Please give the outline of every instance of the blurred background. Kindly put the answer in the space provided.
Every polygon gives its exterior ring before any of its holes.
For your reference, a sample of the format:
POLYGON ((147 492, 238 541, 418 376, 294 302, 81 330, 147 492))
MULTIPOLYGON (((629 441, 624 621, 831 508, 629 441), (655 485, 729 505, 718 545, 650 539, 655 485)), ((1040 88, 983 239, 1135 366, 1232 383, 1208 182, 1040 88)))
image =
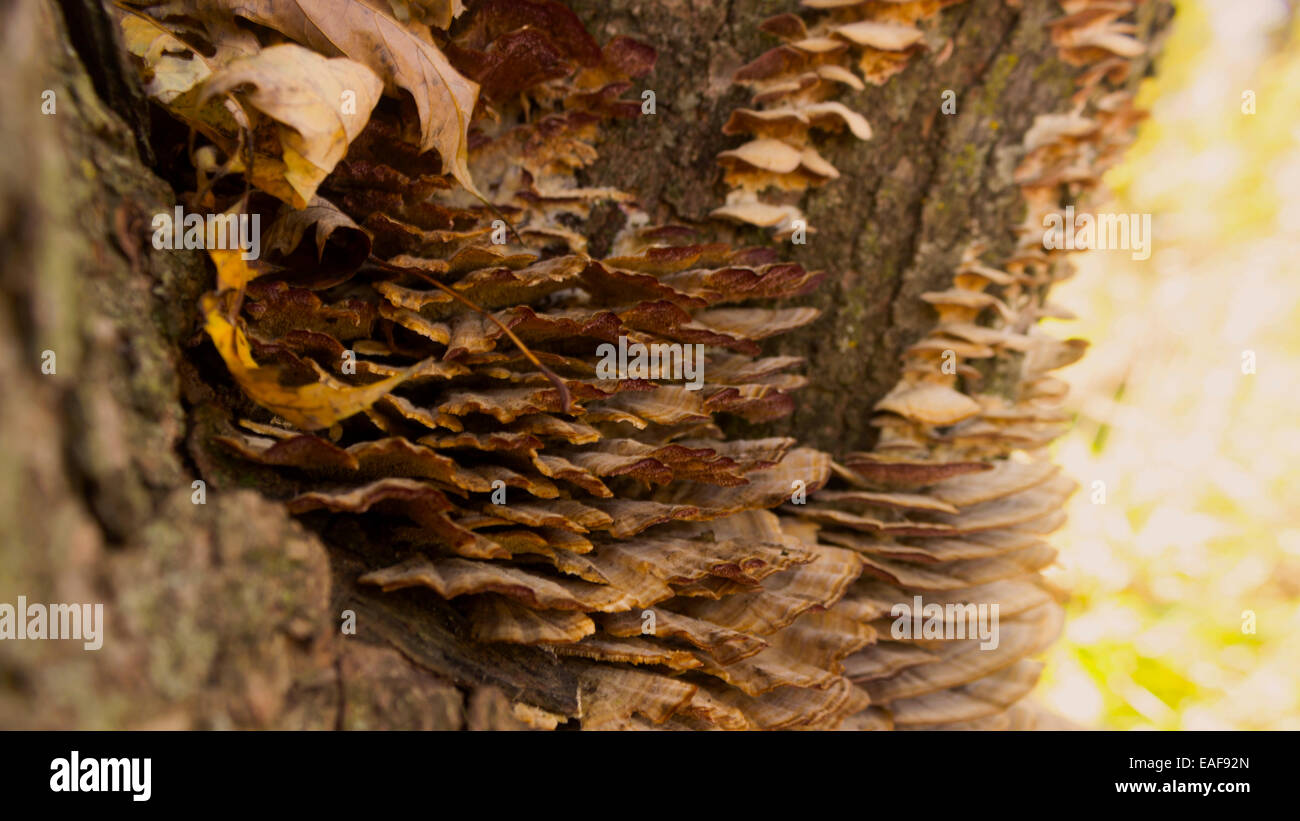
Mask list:
POLYGON ((1077 424, 1055 447, 1057 460, 1080 482, 1066 529, 1056 536, 1062 554, 1054 578, 1073 592, 1066 634, 1053 650, 1038 697, 1055 711, 1085 726, 1110 729, 1300 729, 1300 16, 1295 3, 1282 0, 1181 0, 1156 78, 1148 80, 1138 101, 1151 113, 1124 162, 1105 179, 1109 192, 1091 201, 1095 212, 1152 213, 1154 239, 1149 260, 1132 260, 1127 250, 1075 254, 1077 275, 1054 292, 1053 301, 1077 313, 1079 321, 1049 322, 1054 335, 1087 337, 1093 345, 1083 361, 1065 371, 1077 424))

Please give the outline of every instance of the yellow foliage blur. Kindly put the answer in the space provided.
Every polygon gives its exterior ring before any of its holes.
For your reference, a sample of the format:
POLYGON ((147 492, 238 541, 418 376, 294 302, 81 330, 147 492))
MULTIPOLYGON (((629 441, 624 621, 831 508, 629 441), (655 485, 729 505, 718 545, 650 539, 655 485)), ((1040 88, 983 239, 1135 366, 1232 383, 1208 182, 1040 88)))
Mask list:
POLYGON ((1076 426, 1056 447, 1056 457, 1083 487, 1071 502, 1069 525, 1055 537, 1062 554, 1055 578, 1073 592, 1065 638, 1053 650, 1038 699, 1083 726, 1117 729, 1300 729, 1300 19, 1284 0, 1185 0, 1177 3, 1177 16, 1155 76, 1138 99, 1151 113, 1123 164, 1106 177, 1112 201, 1093 203, 1096 211, 1153 214, 1152 256, 1140 262, 1124 250, 1076 254, 1077 276, 1057 290, 1053 299, 1081 317, 1050 330, 1088 338, 1093 346, 1083 361, 1062 374, 1071 382, 1076 426))

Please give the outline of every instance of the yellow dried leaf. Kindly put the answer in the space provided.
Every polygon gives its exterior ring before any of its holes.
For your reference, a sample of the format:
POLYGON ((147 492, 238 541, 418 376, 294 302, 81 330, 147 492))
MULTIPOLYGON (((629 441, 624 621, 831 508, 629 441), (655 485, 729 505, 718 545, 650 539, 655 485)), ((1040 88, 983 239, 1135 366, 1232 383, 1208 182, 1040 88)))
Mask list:
POLYGON ((482 199, 473 183, 468 167, 468 125, 478 97, 479 86, 456 71, 439 49, 390 16, 391 7, 383 9, 359 0, 334 0, 327 2, 296 0, 219 0, 220 4, 238 16, 274 29, 320 53, 344 55, 366 65, 383 79, 387 92, 395 95, 400 88, 409 93, 418 110, 421 150, 437 149, 445 169, 470 192, 482 199))
MULTIPOLYGON (((215 264, 217 287, 217 291, 234 290, 241 288, 248 282, 266 272, 264 266, 259 263, 251 264, 243 258, 244 250, 237 248, 230 250, 211 248, 209 254, 215 264)), ((223 216, 233 215, 237 218, 240 213, 240 203, 236 202, 223 216)))
POLYGON ((462 0, 388 0, 389 6, 397 18, 404 23, 417 20, 439 29, 448 29, 455 18, 465 12, 465 6, 462 0))
POLYGON ((413 368, 378 382, 362 386, 349 386, 318 370, 320 382, 299 386, 286 386, 280 382, 280 369, 268 366, 259 366, 252 357, 249 343, 245 333, 224 315, 221 300, 213 293, 203 298, 203 308, 206 319, 205 329, 235 379, 249 398, 303 430, 313 430, 327 428, 346 418, 365 410, 409 377, 413 368))
POLYGON ((145 85, 146 94, 166 105, 192 88, 211 74, 211 68, 204 58, 156 22, 146 17, 117 10, 124 44, 131 53, 142 59, 150 75, 145 85))
POLYGON ((252 183, 299 208, 306 208, 317 188, 346 153, 348 146, 365 126, 382 90, 382 82, 368 67, 346 58, 328 59, 296 44, 282 44, 234 61, 204 81, 199 104, 233 91, 255 109, 281 124, 278 130, 284 167, 268 174, 267 165, 254 161, 252 183))
MULTIPOLYGON (((141 61, 146 92, 177 116, 193 121, 199 113, 197 100, 200 83, 235 59, 257 54, 261 48, 255 36, 250 32, 236 27, 232 20, 212 19, 205 21, 205 43, 211 50, 201 52, 174 30, 171 23, 164 23, 136 10, 119 5, 112 9, 119 23, 126 49, 141 61)), ((231 115, 239 125, 247 127, 247 123, 236 106, 230 103, 231 115)), ((209 112, 199 119, 227 121, 218 113, 209 112)))

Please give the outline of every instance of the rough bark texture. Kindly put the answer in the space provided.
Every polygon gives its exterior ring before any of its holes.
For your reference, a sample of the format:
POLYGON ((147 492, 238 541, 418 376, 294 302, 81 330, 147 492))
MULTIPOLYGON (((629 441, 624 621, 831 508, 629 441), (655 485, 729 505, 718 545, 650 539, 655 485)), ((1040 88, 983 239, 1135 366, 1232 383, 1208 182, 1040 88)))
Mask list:
MULTIPOLYGON (((898 381, 900 353, 933 325, 935 314, 918 295, 947 287, 963 249, 977 237, 988 242, 990 260, 1004 259, 1015 246, 1014 229, 1025 210, 1011 174, 1023 153, 1022 138, 1038 114, 1068 111, 1076 70, 1058 60, 1045 23, 1062 15, 1056 2, 1027 0, 1019 10, 1000 0, 970 0, 947 9, 927 42, 938 46, 882 86, 844 94, 838 99, 870 121, 875 136, 864 144, 846 133, 828 137, 817 147, 843 176, 806 196, 802 207, 815 231, 804 245, 785 244, 789 259, 832 274, 808 303, 824 311, 819 322, 778 339, 770 352, 805 356, 813 383, 800 393, 794 414, 764 429, 835 453, 869 448, 875 439, 866 410, 898 381), (944 115, 939 107, 945 90, 956 92, 956 114, 944 115), (941 63, 935 58, 947 38, 953 41, 951 56, 941 63)), ((573 5, 598 36, 631 32, 650 41, 661 53, 655 70, 643 83, 656 92, 658 113, 618 132, 602 149, 602 158, 589 176, 636 193, 658 219, 702 223, 726 194, 715 155, 745 140, 721 134, 729 112, 748 103, 747 92, 730 81, 735 70, 779 42, 757 28, 762 19, 799 8, 797 0, 690 1, 584 0, 573 5)), ((742 233, 742 240, 761 244, 766 236, 756 228, 742 233)), ((1145 14, 1143 39, 1160 23, 1145 14)))
MULTIPOLYGON (((75 642, 0 643, 0 727, 408 727, 441 728, 518 726, 496 687, 556 712, 571 712, 579 691, 543 651, 498 653, 472 645, 422 597, 403 620, 368 609, 348 556, 328 553, 316 535, 252 491, 209 491, 205 505, 191 503, 197 469, 187 455, 187 405, 201 408, 205 394, 183 352, 197 331, 196 297, 212 283, 199 255, 155 251, 148 242, 148 215, 171 208, 176 195, 141 163, 143 118, 81 2, 64 3, 71 27, 52 4, 20 1, 0 13, 8 69, 0 78, 0 134, 8 148, 0 157, 0 353, 7 379, 0 430, 0 601, 105 602, 107 640, 90 653, 75 642), (344 609, 357 611, 358 635, 340 633, 344 609), (44 89, 55 91, 56 114, 39 113, 44 89), (42 374, 42 352, 56 353, 57 373, 42 374)), ((1028 0, 1018 10, 999 0, 969 0, 946 11, 930 43, 954 42, 950 58, 938 65, 934 48, 885 85, 841 98, 871 121, 874 139, 830 138, 819 147, 843 177, 807 196, 802 205, 817 232, 788 257, 831 275, 809 302, 825 311, 821 320, 767 351, 805 355, 813 384, 799 393, 795 415, 767 427, 835 453, 871 446, 868 408, 897 381, 899 353, 934 322, 919 293, 946 286, 964 246, 977 236, 989 242, 991 259, 1010 251, 1024 207, 1010 178, 1035 115, 1068 110, 1074 71, 1057 60, 1044 23, 1061 13, 1055 2, 1028 0), (957 114, 939 112, 944 89, 956 92, 957 114)), ((720 133, 728 113, 747 99, 731 81, 732 72, 775 42, 757 28, 762 18, 796 8, 797 0, 581 0, 572 4, 600 41, 621 32, 652 42, 661 59, 644 86, 657 92, 657 114, 610 130, 588 179, 634 192, 655 219, 705 225, 719 237, 731 230, 706 220, 725 194, 714 155, 740 141, 720 133)), ((599 208, 588 230, 600 254, 620 224, 619 210, 599 208)), ((757 230, 737 236, 750 245, 767 241, 757 230)))
MULTIPOLYGON (((0 12, 8 69, 0 78, 0 101, 10 113, 0 124, 6 150, 0 157, 0 353, 8 384, 0 397, 5 425, 0 428, 0 601, 104 602, 105 641, 95 652, 74 641, 6 641, 0 644, 0 728, 455 728, 519 726, 496 690, 456 686, 383 643, 362 614, 357 637, 339 630, 348 586, 332 583, 330 560, 317 537, 254 491, 208 492, 205 505, 191 502, 196 472, 184 449, 187 421, 182 393, 196 397, 182 349, 197 329, 196 299, 212 283, 200 256, 155 251, 149 243, 148 215, 171 208, 176 195, 140 163, 136 135, 98 95, 56 6, 22 1, 0 12), (54 114, 41 115, 42 91, 54 91, 54 114), (54 352, 55 374, 42 373, 44 351, 54 352)), ((74 27, 93 22, 87 9, 67 3, 74 27)), ((95 66, 96 78, 113 74, 113 65, 95 66)))

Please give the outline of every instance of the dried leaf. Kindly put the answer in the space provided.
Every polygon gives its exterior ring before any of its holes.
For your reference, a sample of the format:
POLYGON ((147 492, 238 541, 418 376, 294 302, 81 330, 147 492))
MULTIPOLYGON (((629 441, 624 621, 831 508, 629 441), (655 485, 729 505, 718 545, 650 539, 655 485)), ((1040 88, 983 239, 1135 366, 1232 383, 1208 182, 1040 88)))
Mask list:
POLYGON ((279 134, 283 168, 268 169, 255 161, 250 173, 253 183, 300 209, 308 206, 318 187, 346 152, 348 147, 364 127, 383 87, 378 77, 364 64, 345 58, 328 59, 296 44, 282 44, 264 49, 256 55, 236 59, 204 81, 198 101, 201 105, 217 96, 233 92, 256 109, 282 124, 279 134))
POLYGON ((437 149, 445 171, 481 199, 468 170, 468 126, 478 97, 478 85, 459 74, 437 47, 423 40, 384 11, 361 0, 334 0, 328 4, 303 0, 217 0, 229 12, 274 29, 322 54, 343 55, 367 66, 383 80, 385 89, 392 95, 403 89, 412 97, 418 111, 421 150, 437 149))
POLYGON ((203 299, 203 311, 206 317, 205 329, 235 379, 247 395, 257 403, 303 430, 328 428, 340 421, 366 409, 408 378, 410 371, 364 386, 348 386, 319 370, 319 382, 292 387, 281 383, 280 369, 270 366, 260 366, 253 360, 246 334, 223 314, 220 299, 210 294, 203 299))

